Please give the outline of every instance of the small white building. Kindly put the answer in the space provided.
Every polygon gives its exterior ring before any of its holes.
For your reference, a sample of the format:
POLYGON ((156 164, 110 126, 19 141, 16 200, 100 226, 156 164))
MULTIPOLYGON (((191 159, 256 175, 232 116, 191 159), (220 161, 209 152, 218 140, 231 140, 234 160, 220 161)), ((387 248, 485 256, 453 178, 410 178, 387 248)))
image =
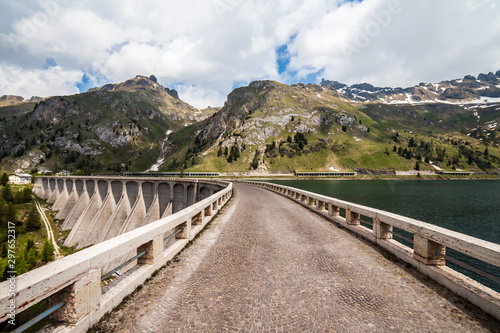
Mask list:
POLYGON ((30 184, 32 178, 30 174, 19 173, 15 173, 11 175, 10 174, 8 183, 11 184, 30 184))

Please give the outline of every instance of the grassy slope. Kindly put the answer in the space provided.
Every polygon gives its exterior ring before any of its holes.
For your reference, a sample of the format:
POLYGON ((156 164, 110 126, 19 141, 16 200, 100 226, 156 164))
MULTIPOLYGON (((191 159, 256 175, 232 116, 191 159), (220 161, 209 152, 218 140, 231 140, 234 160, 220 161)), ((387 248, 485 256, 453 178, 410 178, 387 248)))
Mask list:
MULTIPOLYGON (((451 144, 454 140, 466 143, 468 148, 480 152, 484 151, 484 145, 480 141, 465 135, 468 131, 478 125, 478 119, 472 112, 458 106, 450 105, 425 105, 419 106, 401 105, 357 104, 349 103, 330 96, 324 92, 309 89, 276 84, 276 88, 262 92, 256 91, 248 104, 255 103, 257 99, 265 100, 257 110, 245 118, 247 122, 256 117, 263 118, 272 115, 282 115, 281 110, 290 110, 287 114, 296 114, 295 122, 289 121, 286 126, 270 125, 281 131, 278 136, 268 139, 257 146, 247 146, 247 150, 241 153, 242 157, 236 162, 228 163, 224 156, 216 157, 217 147, 212 149, 194 166, 190 166, 188 170, 209 171, 248 171, 256 149, 264 150, 266 145, 274 140, 278 143, 285 140, 288 135, 293 136, 299 120, 304 121, 310 112, 326 107, 332 110, 352 115, 365 126, 370 128, 370 132, 364 132, 349 126, 344 134, 338 124, 323 125, 317 128, 315 132, 306 133, 309 143, 301 153, 291 158, 280 154, 264 159, 265 167, 272 172, 289 172, 293 170, 325 171, 330 167, 342 170, 357 168, 381 170, 411 170, 415 168, 416 158, 407 159, 393 152, 393 146, 407 148, 412 137, 418 145, 421 141, 431 144, 435 154, 422 153, 422 157, 429 156, 433 161, 437 158, 435 148, 446 149, 446 158, 441 164, 443 169, 452 171, 452 165, 447 166, 447 160, 455 157, 458 162, 456 166, 459 169, 482 172, 474 163, 469 165, 465 157, 459 155, 458 145, 451 144), (326 142, 326 147, 318 151, 311 151, 311 147, 321 142, 326 142), (395 132, 399 132, 399 142, 394 142, 392 137, 395 132)), ((483 116, 484 121, 499 120, 500 114, 490 111, 483 116)), ((489 146, 490 155, 500 156, 500 148, 489 146)), ((435 170, 430 164, 420 162, 420 170, 435 170)), ((492 158, 492 170, 500 166, 499 160, 492 158)), ((245 135, 237 129, 237 133, 245 135)))
MULTIPOLYGON (((212 148, 208 145, 197 148, 195 141, 196 134, 210 119, 190 125, 171 120, 165 114, 171 108, 184 108, 181 102, 169 100, 159 108, 152 100, 163 98, 158 92, 133 91, 109 92, 110 98, 103 99, 102 94, 82 94, 64 97, 85 110, 92 110, 98 118, 99 125, 126 133, 132 128, 131 119, 137 119, 137 124, 144 129, 131 141, 120 147, 113 147, 106 143, 100 143, 104 153, 90 158, 93 163, 99 163, 101 170, 124 163, 130 171, 143 171, 153 164, 160 153, 160 145, 167 129, 175 130, 169 137, 175 147, 160 170, 180 170, 184 165, 188 170, 209 171, 245 171, 249 169, 256 149, 265 150, 265 146, 274 140, 278 143, 293 135, 312 115, 334 114, 339 112, 353 116, 371 131, 367 132, 353 126, 347 127, 345 134, 337 123, 321 124, 305 135, 310 143, 293 157, 276 153, 264 158, 264 168, 272 172, 289 172, 293 170, 325 171, 331 167, 342 170, 357 168, 384 170, 410 170, 415 167, 416 159, 409 160, 392 152, 393 145, 407 149, 410 138, 432 144, 433 149, 446 149, 448 160, 455 156, 458 161, 457 168, 474 171, 480 171, 474 163, 468 165, 466 157, 459 155, 458 147, 449 140, 468 141, 468 148, 476 151, 479 157, 485 147, 481 139, 466 136, 470 131, 478 126, 478 118, 469 110, 453 105, 440 104, 413 106, 351 103, 336 97, 330 92, 313 85, 301 85, 289 86, 274 82, 265 88, 245 87, 246 93, 233 107, 233 111, 245 108, 252 111, 243 122, 273 117, 290 117, 294 115, 296 119, 283 126, 270 123, 263 124, 276 130, 279 134, 256 145, 247 144, 247 150, 242 152, 239 161, 228 163, 223 156, 217 157, 218 145, 212 148), (399 142, 394 142, 391 137, 395 132, 399 132, 399 142), (140 110, 158 110, 145 116, 140 110), (316 151, 319 144, 323 148, 316 151), (210 149, 203 154, 201 150, 210 149)), ((54 126, 53 130, 61 129, 76 136, 79 130, 83 140, 99 140, 93 131, 84 126, 78 129, 76 124, 85 124, 87 118, 79 114, 70 114, 63 124, 54 126)), ((499 112, 492 108, 477 109, 482 122, 500 120, 499 112)), ((30 131, 21 128, 23 138, 30 140, 35 136, 39 136, 46 130, 43 126, 30 131)), ((61 169, 64 163, 54 154, 45 164, 51 169, 61 169)), ((246 133, 237 127, 235 132, 226 136, 225 140, 238 139, 239 145, 246 133)), ((491 155, 500 156, 500 149, 493 141, 488 147, 491 155)), ((17 123, 17 129, 25 116, 21 115, 7 123, 17 123)), ((500 163, 499 159, 491 159, 493 169, 498 168, 500 163)), ((434 170, 429 164, 421 163, 421 169, 434 170)), ((294 150, 293 145, 284 144, 285 149, 294 150)), ((30 108, 16 111, 20 114, 28 112, 30 108)), ((446 160, 440 163, 450 171, 452 166, 446 167, 446 160)), ((41 152, 39 144, 31 149, 41 152)), ((9 157, 4 159, 3 168, 9 161, 9 157)), ((480 134, 487 138, 489 133, 480 134)), ((8 113, 6 109, 0 108, 4 113, 8 113)), ((185 110, 190 114, 194 110, 185 110)))
MULTIPOLYGON (((30 151, 42 154, 42 149, 47 153, 47 145, 55 146, 50 140, 56 132, 63 130, 66 140, 73 140, 80 133, 82 145, 91 141, 102 152, 97 155, 87 157, 88 161, 94 165, 94 169, 106 171, 109 167, 118 167, 124 162, 130 170, 144 170, 150 167, 156 160, 160 152, 160 143, 163 139, 167 130, 175 130, 181 128, 185 121, 172 120, 169 115, 172 112, 185 112, 192 115, 196 112, 186 104, 167 95, 152 91, 121 91, 123 92, 91 93, 86 93, 59 98, 76 111, 60 108, 55 109, 58 118, 63 118, 63 122, 46 124, 44 120, 37 127, 37 121, 31 119, 34 104, 29 107, 25 104, 19 105, 19 110, 11 106, 0 108, 0 114, 11 115, 14 108, 17 114, 16 118, 8 117, 6 123, 0 122, 5 132, 11 132, 18 131, 22 140, 30 142, 35 138, 44 137, 43 143, 31 146, 30 151), (141 129, 139 135, 134 135, 132 140, 119 147, 112 147, 109 143, 100 141, 94 130, 96 126, 117 131, 122 135, 139 126, 141 129), (161 100, 164 104, 155 104, 155 100, 161 100)), ((51 170, 70 169, 72 165, 66 165, 64 159, 70 152, 61 151, 57 154, 53 152, 52 156, 46 160, 43 166, 51 170)), ((19 166, 13 163, 14 156, 12 155, 3 160, 0 168, 5 171, 16 170, 19 166)))

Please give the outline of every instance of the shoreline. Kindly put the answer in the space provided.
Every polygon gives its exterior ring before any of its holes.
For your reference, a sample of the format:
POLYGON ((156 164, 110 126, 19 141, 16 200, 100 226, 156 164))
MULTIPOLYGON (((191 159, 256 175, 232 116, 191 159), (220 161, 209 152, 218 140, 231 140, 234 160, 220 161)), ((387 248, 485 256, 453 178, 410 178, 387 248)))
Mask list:
POLYGON ((431 180, 429 181, 436 180, 500 180, 500 176, 498 175, 463 176, 446 176, 442 175, 428 176, 416 176, 410 175, 406 176, 384 175, 359 175, 351 177, 296 177, 272 175, 269 176, 262 175, 258 176, 244 176, 222 177, 231 180, 236 180, 240 179, 247 180, 318 180, 343 180, 347 181, 352 180, 431 180))

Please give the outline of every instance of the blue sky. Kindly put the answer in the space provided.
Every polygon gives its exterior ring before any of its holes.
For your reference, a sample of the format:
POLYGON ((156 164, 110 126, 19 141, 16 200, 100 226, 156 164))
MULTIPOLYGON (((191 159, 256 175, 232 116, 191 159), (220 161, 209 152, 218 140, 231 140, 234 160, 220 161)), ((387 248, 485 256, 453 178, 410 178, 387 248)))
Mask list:
POLYGON ((0 95, 11 94, 26 97, 72 94, 111 82, 120 82, 137 75, 155 75, 161 84, 177 90, 182 99, 197 107, 222 105, 231 90, 255 80, 268 79, 288 83, 320 83, 322 78, 339 81, 349 84, 368 82, 378 86, 410 86, 423 82, 436 82, 500 69, 500 4, 493 0, 466 1, 448 0, 376 0, 354 1, 332 0, 252 0, 187 0, 183 1, 125 0, 119 2, 110 0, 69 1, 65 0, 0 0, 0 95))

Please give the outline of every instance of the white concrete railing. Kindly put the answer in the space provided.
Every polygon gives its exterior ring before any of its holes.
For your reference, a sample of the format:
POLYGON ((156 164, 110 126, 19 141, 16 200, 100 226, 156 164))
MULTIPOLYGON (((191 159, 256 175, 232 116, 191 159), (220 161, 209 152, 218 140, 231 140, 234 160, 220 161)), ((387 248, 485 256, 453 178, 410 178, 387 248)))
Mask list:
POLYGON ((447 247, 494 266, 500 267, 500 245, 486 241, 414 219, 380 210, 291 187, 269 183, 245 181, 241 183, 244 183, 265 188, 283 195, 304 205, 314 209, 321 214, 346 228, 367 239, 395 255, 399 258, 415 267, 420 271, 459 295, 463 297, 500 320, 500 293, 493 290, 449 267, 445 266, 445 251, 447 247), (413 249, 393 239, 393 226, 413 234, 413 249), (373 230, 360 224, 363 216, 373 219, 373 230), (345 218, 340 216, 340 209, 345 209, 345 218))
POLYGON ((66 323, 59 327, 58 332, 85 332, 95 324, 105 314, 110 311, 147 279, 157 269, 164 265, 185 247, 203 228, 232 195, 232 183, 216 182, 227 187, 207 198, 169 216, 53 262, 17 277, 15 281, 15 297, 9 297, 10 281, 0 283, 0 322, 9 319, 9 304, 15 300, 16 314, 47 298, 51 306, 65 300, 65 306, 53 314, 55 321, 66 323), (125 254, 134 251, 140 253, 146 250, 146 254, 137 259, 138 267, 103 294, 101 290, 101 268, 117 262, 125 254), (176 242, 164 249, 164 238, 173 228, 176 232, 176 242))

